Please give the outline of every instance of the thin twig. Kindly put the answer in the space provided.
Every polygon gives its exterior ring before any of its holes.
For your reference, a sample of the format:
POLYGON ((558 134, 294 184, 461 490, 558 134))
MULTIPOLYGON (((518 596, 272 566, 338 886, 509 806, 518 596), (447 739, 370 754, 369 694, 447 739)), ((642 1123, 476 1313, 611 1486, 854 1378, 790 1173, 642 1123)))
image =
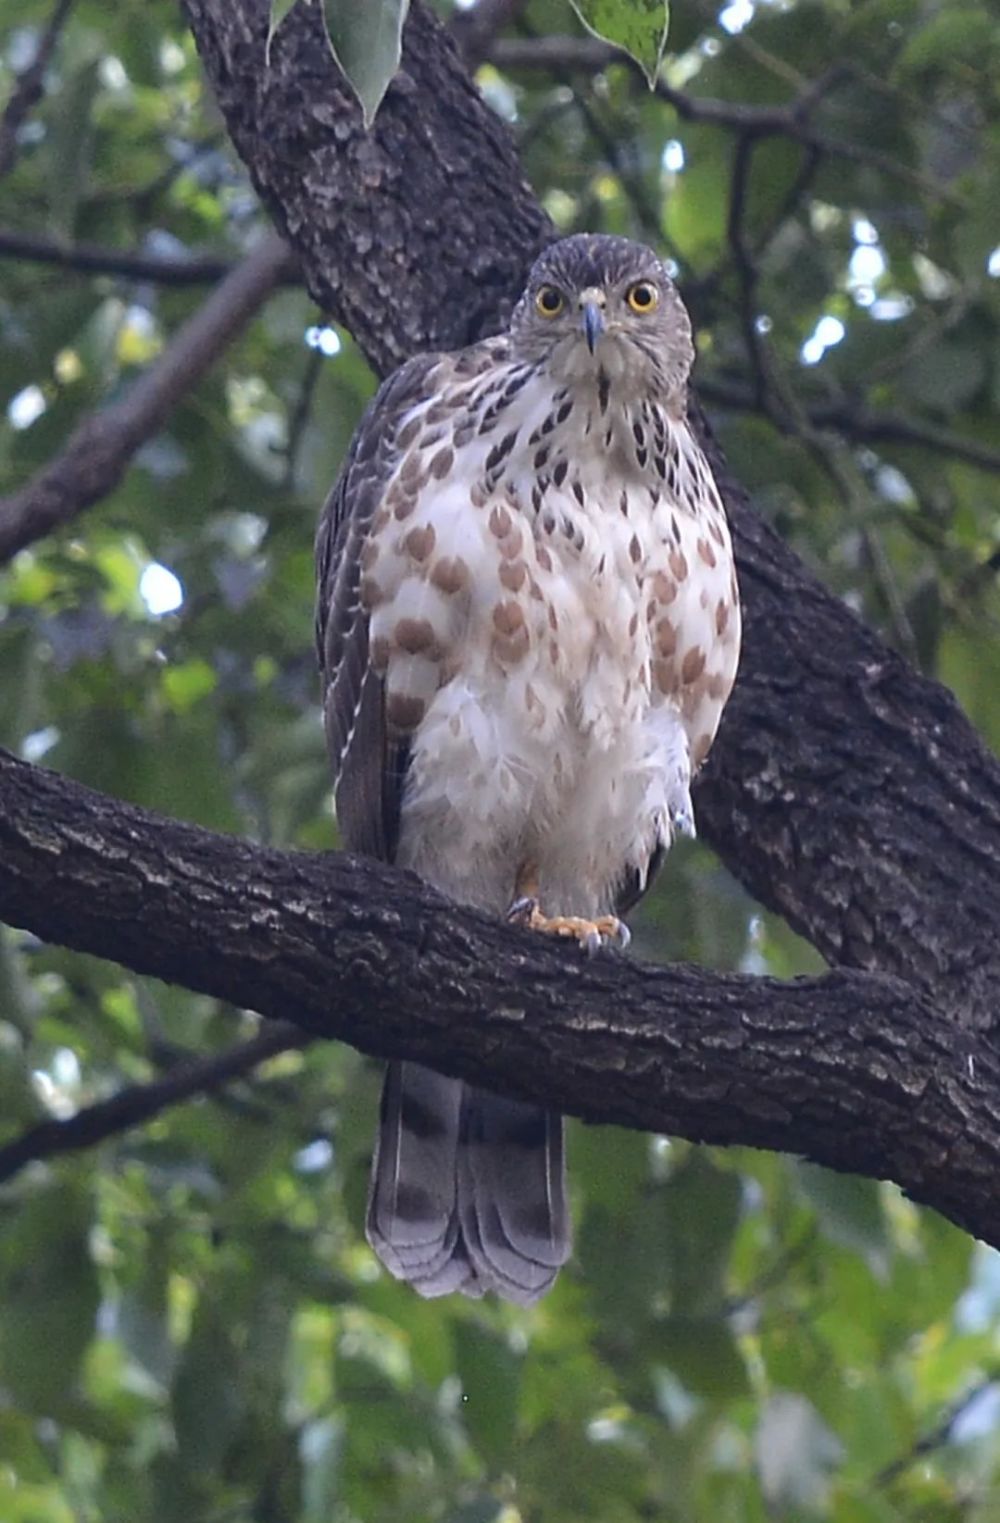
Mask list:
POLYGON ((900 590, 896 574, 879 533, 871 522, 866 522, 860 531, 874 580, 885 602, 895 643, 900 650, 914 666, 920 667, 920 651, 916 636, 900 590))
MULTIPOLYGON (((631 205, 644 236, 658 243, 662 237, 661 220, 656 206, 650 199, 640 178, 624 161, 616 134, 608 129, 586 99, 574 89, 573 99, 586 125, 598 144, 609 167, 617 178, 631 205)), ((568 88, 573 88, 570 79, 564 78, 568 88)))
POLYGON ((180 1102, 198 1095, 210 1094, 279 1053, 307 1045, 312 1038, 298 1027, 278 1023, 264 1028, 251 1040, 216 1055, 187 1062, 162 1079, 126 1087, 110 1098, 84 1107, 69 1119, 43 1121, 0 1148, 0 1182, 6 1181, 31 1162, 84 1149, 137 1125, 143 1124, 180 1102))
MULTIPOLYGON (((791 138, 821 153, 867 164, 895 178, 919 188, 925 194, 961 207, 966 206, 966 198, 951 186, 908 165, 868 143, 860 144, 825 133, 814 126, 808 115, 846 71, 843 65, 807 85, 788 105, 760 106, 692 95, 659 79, 654 93, 673 107, 682 120, 714 125, 760 137, 781 136, 791 138)), ((642 78, 640 67, 618 48, 597 39, 565 37, 529 39, 500 39, 493 45, 489 57, 501 69, 555 69, 561 67, 574 71, 599 72, 612 64, 620 64, 642 78)))
POLYGON ((467 68, 472 71, 487 58, 499 32, 516 20, 520 12, 525 8, 526 0, 477 0, 476 4, 464 10, 456 10, 449 26, 467 68))
POLYGON ((973 294, 967 290, 960 293, 946 310, 925 324, 908 343, 869 366, 866 371, 866 381, 869 386, 878 381, 892 377, 906 371, 924 354, 935 347, 939 341, 958 326, 966 317, 972 304, 973 294))
POLYGON ((941 1419, 927 1432, 918 1438, 907 1451, 888 1463, 874 1476, 869 1484, 869 1489, 881 1489, 888 1486, 916 1461, 948 1443, 956 1423, 1000 1378, 1000 1371, 993 1370, 972 1386, 945 1411, 941 1419))
MULTIPOLYGON (((855 402, 843 397, 835 401, 803 404, 804 415, 816 427, 834 429, 857 443, 892 443, 926 449, 962 460, 988 472, 1000 473, 1000 451, 948 429, 933 424, 918 422, 895 413, 874 411, 861 402, 855 402)), ((698 390, 702 399, 716 406, 739 412, 758 411, 758 405, 750 388, 719 377, 707 377, 699 375, 698 390)), ((787 421, 774 417, 775 425, 787 432, 787 421)))
POLYGON ((9 172, 16 160, 18 149, 18 134, 27 115, 42 95, 44 86, 44 75, 74 0, 58 0, 42 36, 34 59, 16 79, 13 90, 0 118, 0 176, 9 172))
POLYGON ((983 590, 1000 572, 1000 547, 970 568, 959 581, 955 589, 954 602, 957 609, 961 609, 970 599, 980 594, 983 590))
POLYGON ((742 133, 737 140, 730 190, 727 236, 739 279, 741 324, 753 382, 753 390, 758 408, 764 409, 767 390, 767 363, 762 336, 757 326, 756 291, 758 268, 747 237, 744 222, 755 137, 742 133))
POLYGON ((807 145, 804 150, 802 162, 787 193, 756 246, 755 257, 759 261, 788 219, 795 215, 805 194, 815 175, 822 159, 822 152, 814 145, 807 145))
POLYGON ((287 490, 294 489, 298 465, 298 459, 304 432, 310 416, 315 389, 319 379, 324 361, 322 351, 318 348, 309 350, 295 403, 289 418, 287 442, 285 450, 284 484, 287 490))
MULTIPOLYGON (((646 238, 657 244, 662 238, 662 228, 658 205, 648 195, 640 173, 636 173, 625 161, 617 134, 608 128, 592 105, 576 87, 572 69, 556 63, 552 70, 553 79, 571 92, 572 100, 586 127, 598 145, 608 166, 616 176, 631 205, 639 227, 646 238)), ((530 41, 542 43, 546 39, 532 35, 530 41)), ((525 25, 523 30, 531 30, 525 25)))
POLYGON ((109 205, 129 204, 138 223, 143 223, 155 215, 154 210, 157 200, 168 192, 177 179, 189 171, 202 159, 212 153, 217 153, 226 143, 225 135, 217 130, 186 141, 183 146, 182 156, 175 158, 150 179, 138 185, 121 182, 96 188, 89 198, 89 207, 93 210, 109 205))
POLYGON ((874 578, 884 600, 896 646, 914 665, 919 667, 919 648, 888 557, 873 522, 873 505, 869 491, 859 473, 853 453, 841 435, 816 424, 783 371, 772 369, 769 387, 755 397, 757 407, 780 428, 795 435, 834 485, 851 519, 858 525, 874 578))
MULTIPOLYGON (((186 255, 166 256, 115 248, 86 242, 66 243, 44 236, 0 227, 0 257, 50 265, 86 274, 102 274, 172 286, 210 283, 223 279, 235 266, 233 260, 207 255, 186 255)), ((289 280, 295 279, 294 272, 289 270, 289 280)))

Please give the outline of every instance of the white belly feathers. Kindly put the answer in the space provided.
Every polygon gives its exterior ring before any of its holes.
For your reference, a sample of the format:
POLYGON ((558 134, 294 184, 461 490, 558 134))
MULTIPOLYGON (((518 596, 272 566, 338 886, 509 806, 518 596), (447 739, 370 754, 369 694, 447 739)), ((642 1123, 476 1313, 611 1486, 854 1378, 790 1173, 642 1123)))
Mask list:
MULTIPOLYGON (((363 556, 362 596, 369 609, 371 659, 385 677, 388 723, 412 737, 397 859, 463 902, 502 912, 513 898, 516 869, 527 859, 538 863, 542 909, 549 913, 593 915, 607 911, 627 870, 644 876, 655 848, 689 823, 691 756, 700 763, 711 742, 735 669, 740 634, 728 533, 716 496, 707 516, 683 510, 675 490, 639 472, 619 439, 581 468, 571 435, 551 427, 542 443, 525 423, 497 473, 483 444, 483 474, 470 486, 433 461, 408 490, 390 487, 363 556)), ((679 472, 690 467, 682 452, 673 458, 679 472)))

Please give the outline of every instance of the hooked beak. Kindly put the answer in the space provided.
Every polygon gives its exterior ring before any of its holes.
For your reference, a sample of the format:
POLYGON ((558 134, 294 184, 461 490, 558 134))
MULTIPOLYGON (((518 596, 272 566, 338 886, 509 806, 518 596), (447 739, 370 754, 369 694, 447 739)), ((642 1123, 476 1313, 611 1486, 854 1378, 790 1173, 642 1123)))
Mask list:
POLYGON ((582 321, 582 327, 589 351, 593 355, 598 340, 605 331, 605 322, 603 312, 600 305, 594 299, 586 299, 581 303, 582 321))

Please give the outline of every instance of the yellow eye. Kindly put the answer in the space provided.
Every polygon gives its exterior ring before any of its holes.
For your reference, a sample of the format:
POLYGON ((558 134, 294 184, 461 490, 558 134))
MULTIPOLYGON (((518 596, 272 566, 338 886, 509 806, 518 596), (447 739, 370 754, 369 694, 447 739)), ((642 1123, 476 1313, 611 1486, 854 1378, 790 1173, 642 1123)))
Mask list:
POLYGON ((550 318, 557 316, 563 309, 565 304, 563 294, 553 285, 542 285, 537 292, 535 302, 537 311, 543 316, 550 318))
POLYGON ((626 294, 626 301, 632 311, 641 314, 651 312, 658 305, 659 293, 655 285, 647 281, 640 281, 631 286, 626 294))

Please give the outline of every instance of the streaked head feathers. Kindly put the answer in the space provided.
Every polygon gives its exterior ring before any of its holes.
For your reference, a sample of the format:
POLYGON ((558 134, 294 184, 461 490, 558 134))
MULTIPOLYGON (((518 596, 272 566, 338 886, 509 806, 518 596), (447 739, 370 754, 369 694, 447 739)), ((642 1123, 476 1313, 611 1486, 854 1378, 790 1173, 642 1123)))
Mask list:
POLYGON ((664 263, 646 246, 622 237, 581 233, 552 243, 537 259, 512 318, 510 335, 518 355, 546 366, 556 381, 580 382, 602 370, 611 382, 632 391, 672 396, 684 392, 694 356, 690 319, 664 263))

